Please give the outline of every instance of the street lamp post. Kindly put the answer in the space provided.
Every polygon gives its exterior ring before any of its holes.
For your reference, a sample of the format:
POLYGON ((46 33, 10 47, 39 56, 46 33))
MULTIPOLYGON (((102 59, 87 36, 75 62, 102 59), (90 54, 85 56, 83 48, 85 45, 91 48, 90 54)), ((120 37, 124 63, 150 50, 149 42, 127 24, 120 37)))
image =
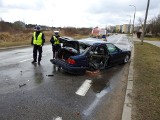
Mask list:
POLYGON ((134 28, 134 24, 136 11, 136 7, 134 5, 130 5, 128 6, 133 6, 135 9, 134 15, 133 22, 132 34, 133 36, 134 28))
POLYGON ((131 27, 131 16, 130 15, 126 15, 130 17, 128 30, 129 31, 129 35, 130 33, 131 29, 130 31, 131 27))

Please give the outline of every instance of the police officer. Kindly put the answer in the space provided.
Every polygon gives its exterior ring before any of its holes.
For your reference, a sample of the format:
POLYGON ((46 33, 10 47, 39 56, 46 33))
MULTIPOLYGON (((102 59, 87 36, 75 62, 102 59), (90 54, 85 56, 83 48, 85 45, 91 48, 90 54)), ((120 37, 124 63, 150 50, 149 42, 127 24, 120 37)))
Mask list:
POLYGON ((102 35, 102 40, 107 41, 107 39, 106 35, 102 35))
POLYGON ((33 34, 32 36, 31 45, 33 45, 33 59, 32 63, 36 63, 37 61, 37 51, 39 52, 38 61, 39 66, 41 61, 42 55, 42 46, 44 45, 45 41, 45 37, 43 33, 41 31, 41 27, 40 26, 36 26, 35 29, 36 30, 33 34))
POLYGON ((59 37, 60 37, 59 32, 60 31, 54 31, 54 36, 53 34, 50 40, 51 44, 52 44, 53 58, 54 60, 56 57, 56 55, 58 51, 61 47, 59 37))

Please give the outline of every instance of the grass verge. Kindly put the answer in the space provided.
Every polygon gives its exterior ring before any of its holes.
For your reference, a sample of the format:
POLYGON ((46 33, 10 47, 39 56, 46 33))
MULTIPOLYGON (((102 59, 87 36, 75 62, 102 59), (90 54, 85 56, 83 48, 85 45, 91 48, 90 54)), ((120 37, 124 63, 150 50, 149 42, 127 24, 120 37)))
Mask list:
POLYGON ((144 40, 156 41, 160 41, 160 37, 145 37, 144 40))
POLYGON ((160 48, 154 46, 146 43, 143 44, 145 45, 140 45, 140 42, 136 42, 135 44, 135 48, 134 67, 134 87, 133 92, 134 96, 133 103, 133 117, 132 115, 133 120, 160 120, 160 48))

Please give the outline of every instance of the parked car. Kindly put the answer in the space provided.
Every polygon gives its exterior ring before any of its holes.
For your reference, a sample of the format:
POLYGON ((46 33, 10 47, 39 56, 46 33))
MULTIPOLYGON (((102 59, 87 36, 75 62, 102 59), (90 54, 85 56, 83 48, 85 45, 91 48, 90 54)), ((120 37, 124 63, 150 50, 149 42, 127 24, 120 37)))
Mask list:
POLYGON ((91 71, 104 69, 106 68, 117 64, 126 63, 129 61, 131 55, 131 51, 126 50, 122 50, 113 44, 111 43, 109 43, 100 39, 94 38, 89 38, 77 40, 70 39, 65 37, 61 37, 60 40, 62 42, 63 46, 59 52, 58 52, 57 57, 58 58, 54 59, 49 60, 55 65, 60 67, 67 72, 74 74, 80 74, 85 73, 86 70, 90 70, 91 71))

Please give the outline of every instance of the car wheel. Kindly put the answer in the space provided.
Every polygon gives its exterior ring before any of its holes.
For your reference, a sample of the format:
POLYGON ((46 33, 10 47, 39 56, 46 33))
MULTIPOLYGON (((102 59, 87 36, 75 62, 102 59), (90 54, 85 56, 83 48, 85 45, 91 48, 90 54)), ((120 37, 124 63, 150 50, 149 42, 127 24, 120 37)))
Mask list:
POLYGON ((129 55, 126 55, 123 62, 126 63, 128 62, 130 58, 129 55))

